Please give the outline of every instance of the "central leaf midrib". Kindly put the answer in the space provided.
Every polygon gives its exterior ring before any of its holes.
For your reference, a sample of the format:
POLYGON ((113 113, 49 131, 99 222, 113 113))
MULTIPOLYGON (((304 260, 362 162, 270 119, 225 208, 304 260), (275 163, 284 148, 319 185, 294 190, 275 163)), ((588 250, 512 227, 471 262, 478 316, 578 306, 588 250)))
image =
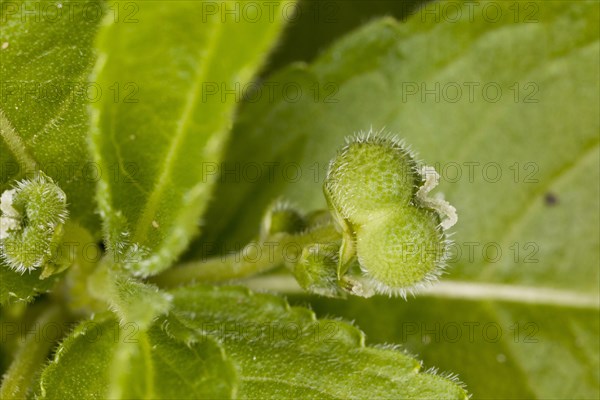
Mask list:
MULTIPOLYGON (((565 307, 571 307, 586 310, 600 310, 600 299, 597 294, 589 293, 582 294, 573 290, 568 290, 545 287, 535 287, 516 284, 512 285, 508 284, 452 280, 445 279, 417 293, 415 297, 427 297, 455 299, 475 301, 493 301, 565 307), (560 300, 565 300, 561 304, 560 300)), ((287 294, 307 294, 300 286, 292 276, 271 276, 257 277, 246 281, 247 287, 253 289, 270 290, 287 294)))
POLYGON ((5 115, 2 109, 0 109, 0 136, 10 151, 17 160, 21 168, 25 171, 33 171, 37 170, 37 163, 33 157, 28 152, 25 144, 8 119, 5 115))
POLYGON ((146 238, 149 227, 155 217, 160 201, 161 197, 172 171, 174 162, 183 137, 186 135, 189 122, 193 114, 193 110, 198 98, 200 84, 205 81, 206 75, 213 58, 215 50, 219 41, 223 23, 222 25, 218 19, 213 18, 210 25, 206 29, 213 32, 209 37, 206 49, 200 53, 201 64, 195 77, 194 82, 187 95, 187 99, 182 110, 182 114, 176 132, 169 148, 161 174, 157 180, 140 217, 137 222, 134 237, 134 243, 143 243, 146 238), (205 54, 204 58, 201 54, 205 54))

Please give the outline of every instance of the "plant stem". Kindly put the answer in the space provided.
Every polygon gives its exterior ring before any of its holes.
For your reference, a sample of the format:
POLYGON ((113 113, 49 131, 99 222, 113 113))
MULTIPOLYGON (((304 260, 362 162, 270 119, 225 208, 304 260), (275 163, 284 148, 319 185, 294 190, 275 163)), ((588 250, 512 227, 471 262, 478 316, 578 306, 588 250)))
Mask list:
POLYGON ((0 399, 19 398, 26 398, 36 375, 45 364, 44 361, 50 350, 59 338, 59 337, 54 338, 46 337, 48 332, 55 333, 57 328, 60 335, 64 329, 63 322, 63 316, 59 306, 53 305, 43 311, 34 324, 34 331, 29 332, 22 340, 20 347, 11 365, 3 377, 2 383, 0 387, 0 399))
POLYGON ((204 260, 185 263, 168 271, 150 280, 162 287, 174 287, 195 282, 221 282, 244 278, 253 275, 272 269, 286 263, 293 262, 297 260, 305 246, 312 243, 321 243, 336 242, 341 239, 341 235, 335 228, 333 224, 326 224, 300 234, 292 235, 281 233, 276 234, 262 241, 253 241, 249 243, 239 252, 222 256, 212 257, 204 260))

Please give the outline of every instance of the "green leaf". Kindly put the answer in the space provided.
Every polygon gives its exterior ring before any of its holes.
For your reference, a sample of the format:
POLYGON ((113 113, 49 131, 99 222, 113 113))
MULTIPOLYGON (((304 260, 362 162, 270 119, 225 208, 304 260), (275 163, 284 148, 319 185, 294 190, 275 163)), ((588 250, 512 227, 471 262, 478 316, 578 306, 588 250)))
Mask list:
MULTIPOLYGON (((445 341, 432 346, 411 346, 429 362, 460 374, 478 397, 495 397, 500 393, 515 397, 598 397, 597 350, 600 240, 597 227, 600 223, 597 201, 600 163, 598 153, 599 117, 599 3, 592 1, 570 2, 483 2, 475 6, 473 19, 465 4, 456 20, 443 17, 442 10, 451 3, 429 4, 429 18, 419 12, 404 24, 387 19, 370 24, 339 42, 310 65, 290 67, 265 80, 300 84, 304 97, 292 103, 282 95, 270 103, 266 100, 243 105, 226 158, 228 167, 280 162, 272 180, 266 172, 254 183, 225 176, 207 216, 206 242, 224 246, 244 242, 254 234, 262 212, 275 197, 284 196, 308 209, 324 207, 321 183, 328 163, 343 138, 359 130, 385 129, 405 139, 422 158, 437 168, 442 177, 439 191, 458 209, 459 219, 454 237, 456 254, 451 260, 447 282, 433 288, 432 295, 457 299, 410 301, 406 306, 409 317, 392 301, 386 308, 375 298, 373 310, 385 321, 401 321, 419 314, 433 327, 442 314, 450 321, 464 322, 471 310, 486 309, 465 321, 501 321, 504 329, 517 322, 531 322, 540 328, 543 344, 461 346, 445 341), (500 386, 490 375, 498 365, 498 353, 507 358, 502 381, 516 384, 500 386), (485 6, 502 8, 502 18, 492 23, 481 14, 485 6), (286 179, 282 170, 287 164, 302 172, 301 179, 286 179), (324 89, 328 82, 338 91, 326 103, 324 89), (565 358, 573 368, 550 368, 565 358), (314 100, 312 89, 321 88, 321 96, 314 100), (497 100, 494 89, 499 87, 503 94, 497 100), (503 253, 497 258, 493 252, 498 247, 503 253), (462 91, 455 100, 456 83, 462 91)), ((384 341, 400 341, 398 331, 391 331, 384 341)))
POLYGON ((51 278, 40 280, 41 269, 29 273, 21 274, 13 270, 0 259, 0 304, 4 305, 10 302, 15 302, 24 301, 29 302, 33 300, 34 296, 38 293, 44 292, 50 289, 55 282, 55 279, 51 278))
POLYGON ((170 308, 171 295, 159 290, 156 286, 143 283, 123 272, 114 270, 104 264, 96 270, 88 279, 88 289, 96 298, 104 300, 118 317, 121 325, 135 324, 137 328, 145 330, 155 321, 157 317, 168 312, 170 308))
POLYGON ((406 0, 400 1, 378 0, 329 0, 325 2, 318 0, 303 0, 299 5, 302 12, 294 16, 293 23, 287 28, 280 44, 273 51, 269 63, 266 67, 266 72, 270 73, 284 67, 293 62, 302 61, 306 62, 313 61, 319 54, 327 49, 335 40, 350 32, 366 22, 378 17, 389 16, 402 20, 414 13, 420 4, 427 2, 429 0, 406 0))
POLYGON ((0 192, 9 188, 13 182, 40 169, 55 180, 67 195, 71 218, 93 232, 99 223, 92 207, 95 182, 94 167, 89 156, 87 140, 89 124, 86 104, 96 96, 87 90, 94 87, 86 81, 94 63, 92 45, 95 32, 100 21, 92 9, 102 13, 103 3, 98 0, 72 1, 61 1, 62 8, 58 9, 53 1, 7 1, 2 3, 2 13, 0 81, 1 86, 0 111, 0 192))
POLYGON ((377 348, 366 347, 364 334, 350 324, 334 320, 317 320, 312 312, 305 308, 291 307, 282 299, 268 294, 253 294, 245 289, 193 286, 174 290, 174 317, 201 336, 218 338, 229 356, 238 365, 240 373, 239 396, 243 398, 353 398, 466 398, 466 393, 453 380, 443 376, 419 372, 420 363, 408 355, 390 346, 377 348))
MULTIPOLYGON (((454 299, 434 293, 421 295, 407 302, 394 299, 373 298, 366 300, 352 298, 344 302, 310 298, 310 303, 318 315, 338 315, 344 318, 353 318, 373 343, 402 342, 408 350, 420 356, 424 363, 457 373, 473 395, 482 398, 596 398, 598 393, 598 374, 600 346, 597 339, 600 332, 597 308, 538 303, 523 304, 517 300, 512 302, 497 300, 490 294, 478 301, 467 300, 457 291, 454 299), (560 365, 549 368, 555 360, 560 360, 560 365)), ((523 288, 519 295, 525 297, 537 288, 523 288)), ((305 304, 308 298, 294 299, 305 304)))
MULTIPOLYGON (((187 245, 210 196, 215 170, 231 125, 237 99, 232 95, 222 98, 221 87, 232 90, 247 83, 276 39, 283 22, 281 8, 289 2, 277 2, 272 14, 264 12, 258 20, 222 16, 221 12, 208 12, 207 7, 224 7, 225 3, 178 1, 140 3, 135 23, 107 21, 99 36, 98 45, 100 55, 95 79, 103 86, 116 82, 121 97, 105 97, 92 108, 95 122, 92 137, 95 158, 103 172, 98 189, 98 199, 108 244, 115 253, 127 257, 132 254, 138 258, 123 260, 134 273, 145 276, 154 274, 168 267, 187 245)), ((235 7, 228 1, 227 7, 235 7)))
POLYGON ((236 370, 216 342, 208 337, 204 341, 187 345, 169 337, 159 326, 154 326, 147 332, 141 331, 134 323, 121 328, 117 321, 111 318, 99 318, 81 323, 59 347, 53 360, 43 372, 40 387, 40 397, 46 399, 68 399, 149 398, 231 398, 236 391, 236 370))

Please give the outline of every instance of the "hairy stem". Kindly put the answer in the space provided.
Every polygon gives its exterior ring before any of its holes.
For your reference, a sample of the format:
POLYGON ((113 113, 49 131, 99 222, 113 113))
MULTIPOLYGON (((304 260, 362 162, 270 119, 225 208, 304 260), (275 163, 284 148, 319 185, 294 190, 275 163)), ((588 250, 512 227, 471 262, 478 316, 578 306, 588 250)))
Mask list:
POLYGON ((10 367, 4 375, 2 381, 0 388, 0 399, 7 399, 26 398, 28 394, 34 379, 39 371, 44 365, 44 361, 52 347, 60 337, 48 337, 51 331, 52 336, 56 333, 61 334, 64 327, 62 309, 58 306, 54 305, 42 312, 34 324, 34 329, 31 331, 22 339, 20 347, 10 367))
POLYGON ((303 248, 308 244, 336 242, 341 239, 341 235, 335 228, 333 224, 327 224, 302 233, 293 235, 280 233, 271 236, 261 241, 253 241, 249 243, 240 251, 235 253, 182 264, 150 280, 162 287, 173 287, 196 282, 220 282, 240 279, 266 271, 287 263, 296 261, 300 255, 303 248))

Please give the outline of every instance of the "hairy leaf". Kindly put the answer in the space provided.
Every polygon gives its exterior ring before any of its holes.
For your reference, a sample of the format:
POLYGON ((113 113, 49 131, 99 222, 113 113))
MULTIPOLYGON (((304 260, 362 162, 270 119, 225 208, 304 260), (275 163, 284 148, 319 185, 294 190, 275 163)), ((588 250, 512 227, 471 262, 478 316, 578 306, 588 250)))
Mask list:
POLYGON ((240 91, 239 86, 247 84, 281 29, 283 18, 280 8, 289 2, 278 2, 271 13, 264 13, 255 21, 230 14, 226 17, 214 7, 236 7, 232 2, 171 1, 135 3, 139 8, 133 21, 108 21, 99 36, 98 45, 100 55, 95 78, 101 85, 115 85, 115 96, 105 97, 93 106, 94 124, 92 139, 95 158, 103 173, 98 188, 98 198, 107 241, 111 249, 124 257, 123 261, 134 273, 145 276, 154 274, 168 267, 186 246, 206 205, 236 105, 236 95, 224 96, 225 90, 240 91))
POLYGON ((243 398, 314 398, 318 399, 393 398, 466 398, 464 390, 449 378, 420 371, 420 363, 407 354, 390 347, 366 347, 364 334, 350 324, 334 320, 317 320, 312 312, 305 308, 291 307, 283 300, 272 295, 251 293, 245 289, 195 286, 174 290, 174 318, 203 337, 216 337, 221 341, 226 352, 239 367, 240 375, 239 396, 243 398))
POLYGON ((41 375, 40 397, 47 399, 80 399, 133 398, 231 398, 236 391, 236 370, 215 340, 208 338, 201 342, 188 345, 170 337, 156 325, 147 332, 142 331, 133 323, 121 328, 116 320, 106 317, 87 321, 78 326, 57 350, 54 359, 41 375))
POLYGON ((410 356, 390 346, 366 347, 363 333, 349 324, 333 320, 317 320, 312 312, 304 308, 291 307, 283 300, 271 295, 253 294, 242 288, 196 286, 174 290, 174 309, 145 332, 135 324, 120 325, 111 317, 105 316, 85 322, 76 328, 57 350, 54 359, 41 375, 40 398, 231 398, 354 398, 377 397, 410 398, 466 398, 465 392, 452 378, 419 371, 421 364, 410 356))
MULTIPOLYGON (((592 398, 597 397, 599 380, 598 375, 600 346, 597 340, 600 330, 597 307, 557 302, 552 303, 538 296, 534 303, 520 303, 518 297, 526 298, 537 291, 534 287, 516 287, 516 298, 512 301, 494 298, 494 291, 489 288, 481 288, 488 293, 478 302, 465 298, 466 290, 477 290, 477 284, 455 290, 453 298, 432 292, 407 302, 380 298, 366 300, 350 299, 345 302, 317 299, 309 301, 318 315, 339 315, 345 318, 353 318, 375 344, 399 340, 411 351, 422 357, 424 362, 441 369, 456 372, 474 396, 492 398, 549 398, 553 397, 592 398), (553 360, 561 360, 558 368, 548 370, 553 360)), ((308 299, 294 299, 305 304, 308 299)))
POLYGON ((114 270, 105 265, 96 270, 88 279, 88 290, 93 293, 96 298, 104 300, 118 317, 121 325, 134 324, 140 329, 146 330, 158 316, 169 311, 171 296, 152 285, 141 282, 122 271, 114 270))
POLYGON ((54 279, 50 278, 42 280, 40 278, 41 270, 35 271, 29 273, 21 274, 11 269, 2 261, 0 261, 0 304, 4 305, 10 302, 15 302, 24 301, 28 302, 33 300, 35 294, 49 290, 55 281, 54 279))

